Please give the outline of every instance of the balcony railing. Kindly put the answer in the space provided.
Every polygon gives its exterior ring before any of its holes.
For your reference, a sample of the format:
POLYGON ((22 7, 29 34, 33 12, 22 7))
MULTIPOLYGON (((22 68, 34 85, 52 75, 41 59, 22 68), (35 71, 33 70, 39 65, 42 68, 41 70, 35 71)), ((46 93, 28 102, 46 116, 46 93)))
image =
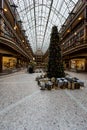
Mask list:
POLYGON ((22 43, 22 42, 19 38, 15 36, 12 30, 13 29, 10 29, 4 22, 3 24, 3 28, 0 29, 0 33, 1 39, 5 39, 4 40, 6 39, 6 41, 9 41, 9 45, 12 47, 17 48, 15 49, 20 50, 20 52, 28 57, 30 56, 26 53, 28 53, 24 45, 20 43, 22 43))
POLYGON ((17 8, 16 8, 17 6, 15 5, 14 0, 9 0, 8 1, 6 0, 6 1, 9 5, 10 8, 9 9, 10 9, 14 17, 16 24, 18 25, 21 30, 24 30, 22 23, 19 13, 18 13, 17 8), (15 8, 15 9, 14 8, 15 8), (15 11, 14 11, 15 10, 15 11))
POLYGON ((79 40, 74 40, 76 41, 69 43, 71 44, 66 45, 66 47, 64 49, 62 46, 62 50, 63 54, 70 53, 75 51, 79 49, 82 49, 84 46, 84 49, 87 45, 87 40, 83 40, 85 39, 83 38, 79 40))
POLYGON ((64 33, 70 26, 69 26, 71 22, 72 25, 73 21, 73 19, 74 21, 77 16, 79 11, 80 13, 82 6, 83 8, 86 2, 85 1, 85 0, 84 1, 80 0, 76 3, 76 4, 74 8, 71 12, 69 16, 68 16, 61 29, 60 28, 60 33, 64 33))
MULTIPOLYGON (((12 31, 12 29, 10 29, 10 27, 7 26, 7 24, 5 23, 5 21, 3 21, 3 28, 2 27, 0 31, 3 37, 8 38, 9 40, 12 40, 14 42, 17 41, 17 44, 21 44, 21 39, 20 38, 18 38, 18 36, 16 37, 17 34, 15 36, 14 33, 15 33, 14 30, 12 31), (14 32, 14 33, 13 32, 14 32)), ((1 25, 2 26, 2 25, 1 25)))

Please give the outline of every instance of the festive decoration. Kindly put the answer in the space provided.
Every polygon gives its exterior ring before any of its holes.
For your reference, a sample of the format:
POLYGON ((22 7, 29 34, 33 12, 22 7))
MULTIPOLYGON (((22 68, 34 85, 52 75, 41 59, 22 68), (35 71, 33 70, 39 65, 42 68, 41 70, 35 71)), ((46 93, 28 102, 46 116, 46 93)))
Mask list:
POLYGON ((59 39, 59 34, 58 33, 57 26, 53 26, 51 34, 50 42, 49 51, 49 58, 47 71, 47 75, 49 78, 56 77, 54 78, 64 77, 65 76, 62 60, 61 51, 59 39))

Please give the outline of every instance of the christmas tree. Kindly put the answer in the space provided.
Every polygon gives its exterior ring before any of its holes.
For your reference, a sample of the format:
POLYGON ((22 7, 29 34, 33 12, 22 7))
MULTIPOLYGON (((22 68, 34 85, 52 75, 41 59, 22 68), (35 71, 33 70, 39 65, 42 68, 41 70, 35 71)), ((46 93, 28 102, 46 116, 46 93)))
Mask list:
POLYGON ((49 52, 49 58, 47 72, 47 76, 50 78, 54 77, 57 78, 64 77, 65 76, 63 64, 62 59, 61 50, 60 45, 59 36, 57 28, 57 26, 53 26, 52 29, 50 41, 49 52))

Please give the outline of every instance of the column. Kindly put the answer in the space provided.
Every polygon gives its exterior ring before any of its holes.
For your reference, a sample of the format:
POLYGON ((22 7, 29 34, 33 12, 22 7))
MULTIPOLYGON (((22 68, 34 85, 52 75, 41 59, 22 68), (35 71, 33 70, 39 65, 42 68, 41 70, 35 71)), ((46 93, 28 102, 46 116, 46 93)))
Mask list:
POLYGON ((20 62, 19 58, 17 58, 16 68, 19 68, 19 62, 20 62))
POLYGON ((0 53, 0 74, 2 71, 2 55, 0 53))
POLYGON ((71 59, 69 59, 69 71, 71 68, 71 59))
POLYGON ((85 70, 87 73, 87 58, 86 56, 85 66, 85 70))

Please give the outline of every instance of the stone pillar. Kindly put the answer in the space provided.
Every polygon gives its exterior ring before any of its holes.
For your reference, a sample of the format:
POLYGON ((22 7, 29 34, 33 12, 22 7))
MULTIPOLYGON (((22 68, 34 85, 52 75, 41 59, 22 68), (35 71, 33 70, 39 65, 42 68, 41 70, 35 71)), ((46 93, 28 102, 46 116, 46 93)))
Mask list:
POLYGON ((2 55, 0 53, 0 74, 2 71, 2 55))
POLYGON ((87 73, 87 59, 86 57, 85 66, 85 70, 87 73))
POLYGON ((71 60, 69 58, 69 71, 71 68, 71 60))
POLYGON ((17 59, 16 68, 19 68, 20 67, 19 63, 20 65, 20 61, 18 57, 17 59))
POLYGON ((70 69, 70 68, 69 64, 70 65, 69 61, 70 63, 69 59, 65 59, 67 60, 63 60, 65 61, 64 64, 65 69, 70 69))

